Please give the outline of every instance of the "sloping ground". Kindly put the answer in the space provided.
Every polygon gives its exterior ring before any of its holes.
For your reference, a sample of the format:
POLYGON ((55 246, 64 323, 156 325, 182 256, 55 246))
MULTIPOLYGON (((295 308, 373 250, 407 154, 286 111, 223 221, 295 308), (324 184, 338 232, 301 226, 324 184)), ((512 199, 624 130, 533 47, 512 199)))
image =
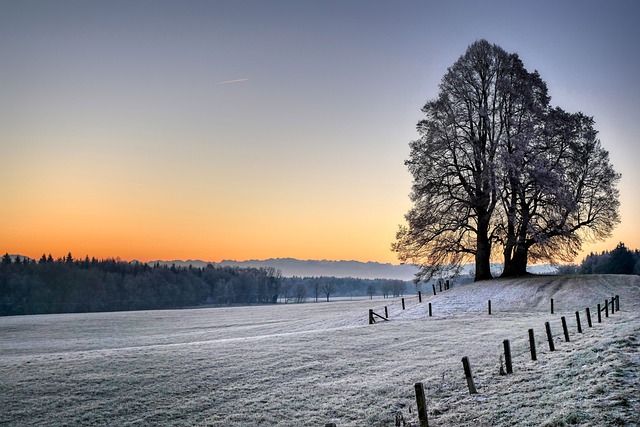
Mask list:
MULTIPOLYGON (((455 288, 428 299, 444 317, 476 312, 487 312, 487 301, 491 300, 494 315, 519 313, 520 318, 528 318, 536 313, 550 312, 550 299, 554 299, 557 352, 549 352, 541 328, 537 331, 538 361, 530 361, 528 341, 522 337, 515 347, 515 374, 501 377, 496 371, 478 374, 480 384, 479 394, 472 396, 458 383, 453 387, 443 378, 441 384, 429 395, 431 425, 482 426, 640 426, 640 276, 587 276, 554 276, 496 280, 455 288), (603 324, 597 324, 596 304, 601 303, 604 310, 604 300, 619 294, 622 311, 606 317, 602 312, 603 324), (558 316, 564 316, 570 324, 571 342, 564 342, 558 316), (582 321, 583 333, 578 333, 573 314, 579 310, 582 321), (585 316, 585 307, 591 308, 594 329, 588 327, 585 316)), ((404 320, 425 318, 424 307, 415 305, 397 314, 395 318, 404 320)), ((410 418, 404 414, 405 419, 411 419, 418 426, 416 415, 410 418)), ((546 316, 552 323, 554 316, 546 316)))
MULTIPOLYGON (((423 290, 423 303, 431 303, 434 316, 466 315, 472 313, 486 313, 488 309, 488 301, 491 300, 492 313, 537 313, 550 312, 551 299, 554 299, 554 312, 559 313, 570 313, 590 307, 594 308, 598 302, 604 306, 604 300, 619 294, 622 305, 634 306, 640 303, 640 281, 638 276, 613 275, 576 275, 574 276, 531 276, 513 279, 497 279, 464 285, 455 285, 449 290, 433 295, 430 289, 423 290)), ((387 306, 393 307, 393 318, 406 320, 424 317, 427 310, 425 306, 417 304, 417 297, 412 296, 405 298, 407 310, 401 311, 401 304, 395 300, 387 306)), ((384 312, 384 307, 379 305, 375 307, 376 312, 384 312)))
POLYGON ((431 426, 585 426, 640 425, 639 383, 640 277, 616 276, 551 276, 487 282, 455 287, 435 296, 425 294, 421 305, 415 296, 405 298, 406 310, 402 310, 399 299, 216 309, 30 316, 0 318, 0 425, 101 425, 318 426, 334 421, 339 426, 393 426, 397 412, 416 426, 414 382, 425 383, 431 426), (577 333, 573 313, 590 306, 595 317, 595 304, 620 294, 621 311, 588 328, 583 318, 584 333, 577 333), (511 339, 514 374, 499 376, 503 339, 511 339), (479 394, 469 396, 460 361, 462 356, 470 357, 479 394), (386 304, 392 321, 367 325, 368 308, 383 312, 386 304), (539 361, 530 361, 527 329, 535 329, 539 361), (557 351, 548 351, 543 324, 550 321, 557 351), (563 341, 559 316, 568 318, 571 342, 563 341), (487 299, 492 299, 493 315, 486 314, 487 299), (549 298, 554 298, 556 314, 549 313, 549 298), (429 301, 435 312, 431 319, 426 312, 429 301))

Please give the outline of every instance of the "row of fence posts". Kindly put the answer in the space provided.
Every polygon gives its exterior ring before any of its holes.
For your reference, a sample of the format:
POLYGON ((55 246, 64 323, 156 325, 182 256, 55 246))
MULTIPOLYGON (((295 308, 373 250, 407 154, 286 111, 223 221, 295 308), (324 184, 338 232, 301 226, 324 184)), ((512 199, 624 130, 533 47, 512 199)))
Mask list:
MULTIPOLYGON (((386 306, 384 307, 385 315, 383 316, 376 313, 371 309, 369 311, 369 324, 373 324, 376 323, 376 317, 385 321, 389 320, 388 307, 386 306)), ((443 282, 441 280, 439 283, 440 292, 444 290, 449 290, 450 286, 449 279, 443 282)), ((429 317, 433 317, 432 303, 428 303, 428 313, 429 317)), ((405 300, 404 296, 401 300, 402 310, 404 311, 406 308, 405 300)), ((422 292, 418 290, 418 302, 422 304, 422 292)), ((437 295, 436 289, 436 285, 432 283, 433 291, 433 296, 437 295)))
MULTIPOLYGON (((427 407, 426 402, 423 383, 419 382, 414 384, 418 411, 419 427, 428 427, 427 407)), ((610 309, 612 314, 620 310, 619 294, 609 299, 605 300, 604 307, 597 303, 598 319, 598 323, 602 323, 601 312, 604 311, 607 318, 610 309)), ((470 394, 476 394, 477 390, 474 381, 469 358, 465 355, 462 359, 463 368, 465 377, 470 394)), ((503 342, 505 366, 506 374, 513 374, 513 368, 510 341, 506 338, 503 342)), ((535 339, 533 329, 529 329, 528 332, 530 347, 531 358, 532 362, 537 360, 535 339)), ((548 340, 550 351, 555 351, 552 332, 549 322, 545 322, 545 328, 548 340)), ((566 318, 562 315, 561 320, 564 336, 566 342, 570 341, 566 318)), ((575 314, 578 333, 582 333, 582 329, 580 319, 580 312, 576 310, 575 314)), ((592 323, 590 310, 587 306, 586 313, 588 327, 592 327, 592 323)), ((554 313, 553 299, 551 299, 551 313, 554 313)), ((491 301, 489 301, 488 308, 489 314, 491 314, 491 301)))

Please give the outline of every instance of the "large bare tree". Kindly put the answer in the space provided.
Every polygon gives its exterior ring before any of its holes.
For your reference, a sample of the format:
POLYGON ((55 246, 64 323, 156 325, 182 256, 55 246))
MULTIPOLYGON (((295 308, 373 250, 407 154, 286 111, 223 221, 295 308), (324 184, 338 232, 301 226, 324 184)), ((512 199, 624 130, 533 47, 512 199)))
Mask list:
POLYGON ((619 205, 617 184, 620 178, 611 165, 607 151, 603 149, 595 131, 593 119, 581 113, 570 114, 556 107, 546 114, 542 132, 526 141, 522 150, 526 154, 506 163, 510 168, 519 170, 518 177, 505 186, 505 200, 513 200, 513 204, 506 203, 508 214, 503 216, 507 224, 505 238, 503 276, 518 276, 526 274, 526 267, 529 261, 572 261, 581 248, 584 241, 598 240, 607 237, 620 220, 618 211, 619 205))
POLYGON ((464 263, 475 262, 475 281, 491 278, 490 261, 501 251, 505 263, 504 276, 525 274, 528 260, 551 260, 572 258, 585 240, 605 237, 619 221, 617 184, 619 176, 610 165, 608 154, 601 146, 593 129, 593 120, 579 113, 571 114, 550 107, 546 86, 537 72, 528 72, 516 54, 510 54, 482 39, 470 45, 465 54, 450 67, 441 82, 438 98, 427 103, 422 110, 426 117, 417 124, 419 139, 410 143, 410 158, 405 162, 414 178, 411 195, 413 206, 406 215, 407 225, 400 227, 393 247, 401 261, 421 266, 421 278, 426 279, 443 270, 455 270, 464 263))
POLYGON ((420 138, 410 144, 410 158, 405 162, 414 178, 411 199, 414 205, 406 215, 407 225, 401 226, 393 247, 401 261, 420 265, 423 279, 429 278, 442 269, 455 268, 465 262, 476 261, 475 280, 491 279, 490 264, 494 234, 493 214, 499 199, 496 172, 496 158, 505 127, 504 107, 507 97, 504 91, 509 88, 505 82, 521 64, 516 55, 509 54, 499 47, 482 40, 472 44, 464 55, 451 67, 442 79, 438 98, 427 103, 422 110, 426 116, 417 126, 420 138))

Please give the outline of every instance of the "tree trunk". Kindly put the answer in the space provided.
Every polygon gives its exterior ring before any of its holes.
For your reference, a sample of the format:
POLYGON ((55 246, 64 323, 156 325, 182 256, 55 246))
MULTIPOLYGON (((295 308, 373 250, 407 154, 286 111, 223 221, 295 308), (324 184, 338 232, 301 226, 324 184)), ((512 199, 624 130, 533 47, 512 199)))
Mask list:
POLYGON ((526 275, 527 273, 526 269, 528 261, 528 248, 524 246, 518 245, 510 258, 505 254, 504 266, 504 270, 501 277, 517 277, 526 275))
POLYGON ((477 237, 477 246, 475 258, 475 281, 487 280, 492 278, 490 262, 491 250, 491 243, 488 237, 488 230, 489 226, 488 221, 479 221, 477 237))

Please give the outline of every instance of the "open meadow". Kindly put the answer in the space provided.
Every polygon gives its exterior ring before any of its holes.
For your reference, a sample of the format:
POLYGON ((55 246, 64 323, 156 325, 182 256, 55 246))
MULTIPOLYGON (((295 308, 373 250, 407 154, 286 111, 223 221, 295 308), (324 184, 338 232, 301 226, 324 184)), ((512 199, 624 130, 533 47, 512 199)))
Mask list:
POLYGON ((415 295, 406 296, 406 310, 402 310, 400 298, 228 308, 0 317, 0 425, 186 425, 233 426, 322 426, 332 421, 338 426, 393 426, 399 413, 409 425, 418 425, 413 383, 425 383, 430 426, 485 426, 640 425, 640 276, 544 276, 456 286, 435 296, 425 288, 421 304, 415 295), (621 310, 597 323, 596 305, 619 294, 621 310), (511 341, 514 373, 510 375, 500 375, 504 338, 511 341), (468 355, 479 394, 469 395, 460 358, 468 355), (387 305, 391 321, 368 325, 369 308, 382 315, 387 305), (531 361, 527 330, 534 328, 538 360, 531 361), (550 322, 557 351, 549 351, 543 323, 550 322), (567 318, 571 342, 565 342, 560 316, 567 318), (583 333, 578 333, 574 311, 580 311, 583 333), (588 328, 584 308, 591 308, 593 327, 588 328), (487 314, 487 301, 492 300, 492 315, 487 314), (554 299, 555 315, 550 313, 550 298, 554 299), (428 303, 432 303, 433 317, 428 317, 428 303))

